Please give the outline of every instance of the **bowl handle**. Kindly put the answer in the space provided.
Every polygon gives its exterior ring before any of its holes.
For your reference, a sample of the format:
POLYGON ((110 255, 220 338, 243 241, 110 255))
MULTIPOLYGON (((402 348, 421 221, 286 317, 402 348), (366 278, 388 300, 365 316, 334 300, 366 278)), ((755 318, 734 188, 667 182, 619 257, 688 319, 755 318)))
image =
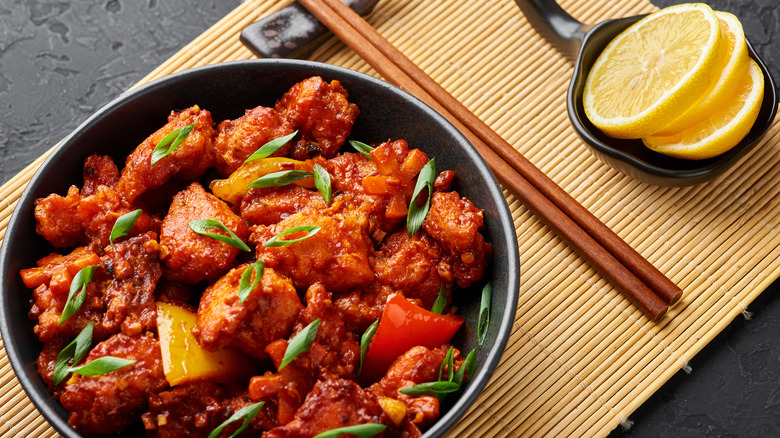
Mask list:
POLYGON ((514 0, 517 4, 533 28, 551 44, 554 48, 568 59, 571 63, 575 63, 584 37, 589 27, 575 19, 564 10, 553 0, 514 0))

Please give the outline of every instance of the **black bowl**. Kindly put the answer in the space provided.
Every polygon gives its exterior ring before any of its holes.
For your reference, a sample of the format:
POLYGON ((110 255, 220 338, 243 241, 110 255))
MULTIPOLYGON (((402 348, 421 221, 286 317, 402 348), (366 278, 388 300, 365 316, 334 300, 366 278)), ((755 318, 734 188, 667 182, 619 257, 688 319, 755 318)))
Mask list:
MULTIPOLYGON (((443 406, 443 415, 423 436, 430 437, 441 436, 466 412, 489 381, 505 348, 514 320, 519 284, 518 249, 514 225, 501 189, 487 165, 463 136, 441 116, 417 99, 397 88, 373 77, 336 66, 305 61, 267 59, 232 62, 194 69, 171 75, 126 93, 99 110, 61 143, 42 165, 25 190, 9 222, 0 252, 0 328, 6 352, 17 376, 28 396, 51 425, 67 438, 80 436, 67 425, 67 412, 50 395, 38 375, 35 362, 42 346, 33 333, 34 323, 27 318, 31 293, 21 281, 19 270, 35 265, 36 260, 55 250, 36 233, 33 212, 35 199, 55 192, 63 195, 72 183, 80 186, 83 160, 92 153, 111 155, 119 165, 134 147, 163 124, 171 110, 184 108, 197 104, 211 111, 215 121, 240 117, 246 109, 259 105, 271 106, 291 85, 316 74, 327 81, 338 79, 361 110, 351 136, 367 143, 402 138, 437 160, 437 169, 452 169, 457 173, 453 188, 485 211, 486 239, 493 245, 494 257, 487 275, 493 286, 491 312, 492 318, 485 347, 477 352, 477 373, 462 393, 443 406)), ((455 303, 467 321, 453 342, 465 353, 476 347, 476 323, 482 283, 458 294, 455 303)))

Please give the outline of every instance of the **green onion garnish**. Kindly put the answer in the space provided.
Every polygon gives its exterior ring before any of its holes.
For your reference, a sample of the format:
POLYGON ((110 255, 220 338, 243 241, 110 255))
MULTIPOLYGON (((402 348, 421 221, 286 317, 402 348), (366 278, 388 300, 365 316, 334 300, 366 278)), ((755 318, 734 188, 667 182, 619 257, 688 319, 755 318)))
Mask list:
POLYGON ((360 438, 368 438, 380 433, 385 430, 387 426, 383 424, 369 423, 356 425, 339 428, 326 431, 314 436, 314 438, 329 438, 340 437, 342 434, 355 435, 360 438))
POLYGON ((270 173, 259 178, 247 185, 247 188, 254 188, 275 187, 286 186, 299 180, 314 176, 311 172, 299 169, 294 169, 292 170, 288 170, 270 173))
POLYGON ((154 165, 156 162, 174 152, 187 136, 194 126, 194 123, 173 131, 164 137, 155 147, 151 156, 151 165, 154 165))
POLYGON ((262 278, 264 271, 264 259, 259 259, 244 271, 240 280, 238 293, 240 302, 243 303, 251 292, 255 288, 262 278), (250 281, 254 271, 254 279, 250 285, 250 281))
POLYGON ((197 233, 228 244, 234 247, 247 252, 251 251, 249 247, 225 225, 218 220, 210 218, 202 219, 190 221, 188 224, 193 231, 197 233), (229 236, 208 232, 207 229, 218 229, 228 233, 229 236))
POLYGON ((68 363, 72 355, 74 365, 82 360, 87 353, 91 345, 94 322, 90 322, 71 343, 66 346, 58 355, 55 361, 55 368, 53 376, 53 383, 57 385, 64 381, 71 372, 85 376, 93 376, 100 375, 126 367, 137 361, 111 356, 106 356, 98 358, 82 366, 69 366, 68 363))
POLYGON ((67 345, 58 355, 55 361, 55 366, 53 374, 53 384, 57 385, 66 379, 69 373, 68 361, 73 357, 73 364, 76 365, 86 356, 91 346, 91 342, 94 324, 91 320, 87 325, 72 342, 67 345))
POLYGON ((360 359, 359 366, 357 374, 359 376, 362 370, 362 368, 368 349, 373 338, 376 333, 379 322, 379 319, 377 319, 369 326, 361 337, 360 346, 360 359))
POLYGON ((309 225, 303 225, 301 226, 292 227, 281 232, 274 236, 263 244, 266 247, 278 247, 290 245, 306 239, 312 236, 321 230, 321 226, 309 225), (281 237, 293 233, 300 231, 307 231, 307 234, 301 238, 288 240, 280 240, 281 237))
POLYGON ((410 238, 418 231, 424 220, 428 212, 433 191, 433 184, 436 174, 435 160, 433 157, 421 170, 418 175, 417 180, 408 211, 407 218, 407 230, 410 238), (427 199, 422 207, 419 206, 418 199, 421 193, 424 188, 427 188, 427 199))
POLYGON ((325 168, 318 164, 315 164, 313 169, 314 171, 314 180, 315 186, 323 197, 326 203, 326 204, 330 205, 332 201, 332 194, 331 179, 330 175, 325 168))
POLYGON ((292 338, 289 342, 282 361, 277 371, 279 371, 292 361, 299 355, 307 351, 310 347, 316 337, 320 323, 320 319, 316 319, 292 338))
POLYGON ((71 282, 68 297, 57 325, 60 325, 66 321, 76 313, 83 304, 86 298, 86 290, 87 286, 94 276, 94 274, 99 265, 91 265, 83 268, 75 275, 71 282))
POLYGON ((452 380, 454 382, 460 385, 464 384, 463 383, 464 379, 470 379, 474 372, 476 365, 476 354, 475 350, 471 350, 467 356, 464 362, 459 369, 452 380))
POLYGON ((460 385, 454 382, 448 381, 438 381, 436 382, 430 382, 412 385, 398 390, 400 393, 413 396, 430 395, 438 396, 455 392, 460 389, 460 385))
POLYGON ((489 282, 483 287, 480 305, 480 310, 478 320, 478 345, 481 350, 483 346, 486 338, 489 325, 490 317, 491 296, 492 290, 492 284, 489 282))
POLYGON ((444 358, 440 367, 438 378, 439 381, 443 381, 442 376, 446 377, 445 381, 453 381, 454 377, 454 359, 453 357, 454 353, 454 349, 451 345, 444 358), (447 373, 445 376, 445 369, 447 373))
POLYGON ((446 296, 443 285, 441 285, 440 290, 434 303, 430 311, 437 314, 442 314, 447 304, 446 296))
POLYGON ((255 160, 265 158, 270 156, 292 139, 298 132, 297 130, 292 133, 287 135, 270 140, 253 153, 245 160, 243 164, 245 164, 255 160))
POLYGON ((370 153, 374 148, 362 142, 354 140, 348 140, 349 144, 355 149, 362 154, 372 160, 373 159, 370 153))
POLYGON ((138 209, 121 216, 116 220, 110 235, 110 244, 113 246, 115 239, 126 236, 135 224, 142 213, 142 209, 138 209))
POLYGON ((243 421, 242 425, 232 434, 231 434, 229 438, 233 438, 235 437, 245 430, 260 411, 265 402, 263 401, 247 406, 237 411, 230 417, 211 432, 208 436, 208 438, 214 438, 218 437, 224 428, 231 423, 238 421, 243 421))

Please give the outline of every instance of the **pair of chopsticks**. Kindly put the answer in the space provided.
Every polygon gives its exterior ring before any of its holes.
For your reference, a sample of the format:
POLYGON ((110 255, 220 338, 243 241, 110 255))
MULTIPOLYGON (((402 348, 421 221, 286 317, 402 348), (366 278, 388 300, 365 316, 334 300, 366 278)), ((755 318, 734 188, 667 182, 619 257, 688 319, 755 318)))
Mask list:
POLYGON ((422 100, 450 121, 470 141, 503 184, 512 190, 520 200, 563 239, 578 250, 615 288, 629 298, 655 322, 667 312, 668 306, 680 300, 682 290, 516 150, 386 40, 362 18, 339 0, 297 0, 388 81, 422 100))

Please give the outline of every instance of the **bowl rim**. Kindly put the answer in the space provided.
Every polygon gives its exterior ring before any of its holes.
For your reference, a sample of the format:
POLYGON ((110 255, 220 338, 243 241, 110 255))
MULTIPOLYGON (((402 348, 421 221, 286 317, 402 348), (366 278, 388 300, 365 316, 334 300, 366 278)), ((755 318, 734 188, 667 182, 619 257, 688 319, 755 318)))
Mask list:
POLYGON ((468 140, 446 119, 425 103, 403 90, 382 80, 367 74, 343 67, 315 61, 284 59, 250 59, 215 64, 193 68, 168 75, 131 89, 109 101, 91 115, 56 145, 31 178, 20 197, 9 220, 0 250, 0 332, 9 362, 25 393, 47 422, 65 437, 81 437, 78 433, 68 425, 56 408, 59 404, 48 392, 41 394, 36 386, 40 386, 40 382, 34 382, 33 378, 39 379, 36 365, 23 362, 7 316, 9 311, 6 286, 8 276, 19 274, 9 271, 10 252, 7 238, 14 235, 21 222, 30 218, 22 217, 22 204, 34 202, 33 193, 46 172, 78 139, 81 133, 97 123, 117 108, 183 79, 230 69, 260 69, 268 67, 310 69, 313 73, 326 72, 336 78, 347 76, 360 81, 365 81, 392 94, 402 97, 404 101, 416 106, 432 117, 451 135, 464 145, 464 151, 484 175, 485 189, 498 201, 496 215, 501 223, 494 225, 501 230, 498 234, 503 237, 507 250, 507 267, 514 267, 505 273, 507 280, 506 305, 499 314, 494 313, 491 319, 491 326, 495 326, 496 317, 500 317, 498 327, 490 329, 496 331, 495 341, 488 351, 484 361, 460 396, 436 422, 424 432, 423 437, 430 438, 441 436, 455 424, 467 411, 485 387, 496 369, 506 347, 511 333, 517 306, 520 277, 519 251, 514 223, 503 193, 490 169, 468 140))

